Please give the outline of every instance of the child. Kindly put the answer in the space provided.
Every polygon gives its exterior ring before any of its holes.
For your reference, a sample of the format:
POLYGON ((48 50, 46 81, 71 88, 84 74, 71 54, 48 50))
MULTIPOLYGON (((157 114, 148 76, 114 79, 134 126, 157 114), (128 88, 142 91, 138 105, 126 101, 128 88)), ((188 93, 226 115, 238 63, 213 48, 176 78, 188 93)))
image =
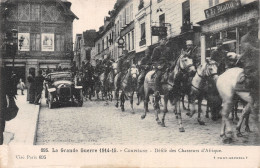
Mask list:
POLYGON ((25 85, 21 78, 20 77, 19 83, 21 91, 21 94, 24 95, 23 90, 24 92, 25 85))

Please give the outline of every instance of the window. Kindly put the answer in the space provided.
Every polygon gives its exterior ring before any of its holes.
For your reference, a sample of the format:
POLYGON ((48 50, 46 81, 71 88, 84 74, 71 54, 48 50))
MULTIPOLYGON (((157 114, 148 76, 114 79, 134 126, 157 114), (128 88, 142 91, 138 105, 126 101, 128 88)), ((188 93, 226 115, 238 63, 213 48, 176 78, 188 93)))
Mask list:
POLYGON ((145 25, 145 23, 142 23, 141 26, 141 40, 147 39, 146 38, 145 25))
POLYGON ((118 20, 117 24, 118 22, 117 27, 117 36, 120 36, 120 30, 119 25, 120 25, 118 20))
POLYGON ((132 49, 134 49, 134 31, 132 31, 132 49))
POLYGON ((100 44, 99 42, 98 45, 98 53, 100 53, 100 48, 101 50, 100 44))
POLYGON ((138 10, 141 10, 144 6, 144 0, 140 0, 139 7, 138 5, 138 10))
POLYGON ((130 18, 129 11, 129 7, 127 7, 126 10, 126 23, 127 25, 130 21, 128 20, 130 19, 129 16, 130 18))
POLYGON ((30 16, 31 20, 36 21, 40 20, 40 5, 36 4, 32 4, 31 7, 31 14, 30 12, 31 16, 31 18, 30 16))
POLYGON ((124 36, 125 46, 126 51, 128 46, 127 35, 124 36))
MULTIPOLYGON (((119 29, 120 29, 124 26, 121 25, 123 24, 122 19, 122 15, 119 15, 119 26, 120 24, 119 29)), ((120 30, 119 31, 120 34, 120 30)))
POLYGON ((104 49, 104 39, 102 39, 102 52, 104 49))
POLYGON ((159 22, 160 26, 164 26, 165 20, 165 14, 161 14, 159 17, 159 22))
POLYGON ((215 5, 219 4, 219 0, 209 0, 209 7, 215 6, 215 5))
POLYGON ((133 19, 133 4, 131 4, 130 7, 130 23, 133 19))
POLYGON ((186 1, 182 3, 182 7, 183 21, 183 25, 189 25, 190 23, 190 4, 189 0, 186 1))
POLYGON ((130 38, 130 31, 128 34, 128 50, 130 51, 131 50, 130 45, 131 47, 130 38))
POLYGON ((122 27, 124 27, 125 24, 126 26, 126 7, 123 11, 123 21, 122 19, 123 23, 122 27))
POLYGON ((40 47, 41 43, 40 34, 38 33, 31 33, 30 36, 31 47, 31 51, 40 51, 40 47))
POLYGON ((56 38, 55 50, 58 51, 64 51, 64 35, 61 35, 57 34, 55 40, 56 38))

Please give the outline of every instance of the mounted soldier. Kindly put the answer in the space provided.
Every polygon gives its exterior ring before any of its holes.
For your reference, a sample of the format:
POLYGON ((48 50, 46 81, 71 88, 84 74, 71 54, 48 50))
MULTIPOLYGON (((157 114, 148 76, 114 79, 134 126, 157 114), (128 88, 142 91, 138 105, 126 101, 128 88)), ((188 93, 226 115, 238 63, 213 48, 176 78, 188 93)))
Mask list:
POLYGON ((101 64, 102 64, 103 67, 102 68, 103 74, 104 72, 104 80, 108 79, 107 78, 107 76, 111 69, 112 63, 112 61, 111 61, 109 56, 108 55, 104 55, 104 59, 103 59, 101 64))
POLYGON ((143 85, 144 80, 145 76, 150 69, 151 61, 151 52, 150 48, 147 48, 145 51, 145 55, 140 61, 138 64, 139 64, 138 67, 139 65, 140 74, 138 78, 137 88, 138 88, 143 85))
POLYGON ((160 45, 155 48, 154 49, 151 57, 152 59, 153 64, 155 67, 155 95, 159 95, 160 85, 160 83, 163 73, 167 68, 169 64, 170 59, 171 61, 170 54, 170 48, 166 46, 167 41, 166 37, 163 37, 160 41, 160 45))
POLYGON ((215 49, 211 54, 211 59, 217 62, 218 66, 218 74, 222 74, 225 70, 226 59, 227 51, 226 52, 223 48, 223 44, 222 41, 219 41, 218 40, 217 45, 216 51, 215 49))
POLYGON ((117 66, 118 78, 116 82, 116 84, 119 88, 120 82, 122 78, 130 67, 130 62, 127 58, 128 54, 128 51, 126 50, 124 50, 122 55, 119 58, 117 66))
POLYGON ((188 56, 189 57, 193 59, 193 62, 196 67, 199 66, 200 62, 200 54, 197 46, 194 45, 192 40, 187 40, 186 43, 186 49, 184 50, 188 56))

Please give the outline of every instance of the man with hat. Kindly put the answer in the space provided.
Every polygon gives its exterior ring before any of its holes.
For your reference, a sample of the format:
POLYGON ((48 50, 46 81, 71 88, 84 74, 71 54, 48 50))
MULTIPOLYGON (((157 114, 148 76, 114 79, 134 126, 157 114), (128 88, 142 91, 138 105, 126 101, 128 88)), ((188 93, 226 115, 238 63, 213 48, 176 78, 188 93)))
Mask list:
POLYGON ((248 80, 247 80, 246 84, 249 89, 254 100, 254 101, 258 100, 259 94, 259 71, 258 67, 259 61, 259 48, 258 29, 257 20, 253 18, 248 21, 247 25, 248 29, 248 33, 241 37, 241 46, 242 52, 240 58, 241 63, 242 61, 242 67, 243 65, 244 72, 248 80))
POLYGON ((137 88, 139 89, 140 85, 141 87, 144 81, 145 76, 149 70, 150 68, 150 66, 149 66, 151 63, 150 59, 152 58, 150 58, 151 54, 151 49, 148 47, 145 51, 145 56, 141 59, 139 63, 138 62, 140 69, 140 74, 138 78, 137 88))
POLYGON ((162 37, 160 40, 160 45, 155 48, 154 49, 151 57, 152 59, 153 64, 154 64, 156 69, 155 86, 155 96, 159 96, 160 84, 161 78, 163 74, 163 72, 167 67, 170 60, 171 60, 170 55, 170 51, 169 47, 166 46, 167 40, 167 38, 166 37, 162 37))
POLYGON ((198 50, 198 48, 196 45, 195 47, 192 40, 187 40, 186 43, 186 49, 185 51, 187 55, 193 59, 193 64, 194 62, 195 67, 199 66, 200 62, 200 54, 198 50))
POLYGON ((107 77, 107 76, 109 72, 112 65, 112 62, 107 54, 106 55, 105 53, 104 58, 102 61, 102 67, 103 65, 102 70, 104 74, 104 78, 106 81, 107 77))
POLYGON ((218 64, 218 74, 222 74, 225 70, 225 66, 227 51, 226 52, 223 48, 223 44, 222 41, 217 41, 217 46, 216 50, 214 50, 211 54, 211 59, 217 62, 218 64))
POLYGON ((119 58, 117 66, 118 77, 116 83, 118 87, 119 87, 121 79, 126 71, 130 68, 130 63, 128 59, 127 60, 128 52, 127 50, 124 50, 122 54, 119 58))

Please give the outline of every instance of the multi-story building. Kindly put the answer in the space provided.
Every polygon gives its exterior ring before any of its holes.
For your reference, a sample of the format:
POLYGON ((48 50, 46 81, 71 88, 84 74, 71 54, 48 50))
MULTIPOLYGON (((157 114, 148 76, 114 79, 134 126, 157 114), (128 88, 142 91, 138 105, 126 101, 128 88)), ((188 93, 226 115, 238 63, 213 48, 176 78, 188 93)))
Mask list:
MULTIPOLYGON (((20 49, 17 45, 18 51, 10 54, 3 44, 1 53, 3 61, 3 66, 10 70, 14 64, 14 69, 20 78, 25 79, 29 72, 29 69, 33 70, 37 73, 38 70, 47 68, 47 66, 51 69, 55 68, 59 65, 63 68, 68 68, 73 58, 73 50, 72 33, 73 27, 72 25, 75 18, 78 19, 76 15, 70 10, 71 3, 66 0, 24 0, 5 0, 0 6, 5 8, 3 13, 1 9, 3 19, 1 21, 1 31, 2 35, 5 35, 13 29, 17 29, 18 33, 16 38, 20 39, 24 39, 20 49)), ((19 44, 18 39, 17 42, 19 44)))

